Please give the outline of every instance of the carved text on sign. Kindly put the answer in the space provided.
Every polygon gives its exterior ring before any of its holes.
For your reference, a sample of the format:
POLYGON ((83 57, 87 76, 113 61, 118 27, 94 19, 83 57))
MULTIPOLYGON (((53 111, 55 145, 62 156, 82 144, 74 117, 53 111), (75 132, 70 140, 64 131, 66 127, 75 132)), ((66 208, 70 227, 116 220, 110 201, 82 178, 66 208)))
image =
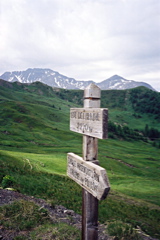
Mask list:
POLYGON ((108 109, 94 108, 89 109, 89 108, 83 109, 85 108, 71 108, 70 111, 70 130, 90 136, 98 138, 103 139, 107 138, 107 132, 108 114, 108 109))
POLYGON ((88 161, 84 161, 81 157, 73 153, 68 153, 67 158, 68 158, 67 175, 75 181, 95 197, 100 200, 106 198, 110 188, 109 181, 106 172, 106 170, 98 165, 88 161))

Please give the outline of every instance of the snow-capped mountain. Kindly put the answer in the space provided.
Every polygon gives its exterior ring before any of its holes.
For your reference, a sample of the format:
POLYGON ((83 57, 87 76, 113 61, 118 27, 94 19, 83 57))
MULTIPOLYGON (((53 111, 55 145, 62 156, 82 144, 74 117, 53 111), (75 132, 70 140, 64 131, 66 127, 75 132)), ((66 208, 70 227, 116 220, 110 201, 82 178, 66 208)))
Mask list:
POLYGON ((139 82, 131 80, 127 80, 122 77, 115 75, 110 78, 103 81, 99 83, 95 83, 94 81, 78 81, 73 78, 70 78, 58 73, 58 72, 48 69, 33 68, 33 69, 30 68, 25 71, 20 71, 6 72, 0 76, 1 79, 11 82, 13 82, 17 81, 23 83, 27 83, 29 84, 38 81, 46 84, 53 87, 68 89, 83 89, 87 87, 90 83, 94 83, 98 86, 103 90, 112 89, 125 89, 134 88, 140 86, 144 86, 150 89, 154 90, 150 85, 144 82, 139 82))
POLYGON ((25 71, 18 71, 10 72, 6 72, 0 76, 1 79, 11 82, 13 82, 17 81, 23 83, 32 83, 38 81, 46 84, 53 87, 68 89, 83 89, 89 85, 92 81, 77 81, 73 78, 69 78, 65 76, 60 74, 57 72, 50 69, 44 69, 34 68, 32 69, 30 68, 25 71))
POLYGON ((115 75, 97 84, 102 90, 111 89, 116 89, 121 90, 133 88, 140 86, 144 86, 150 89, 154 90, 150 85, 144 82, 139 82, 131 80, 124 79, 124 78, 117 75, 115 75))

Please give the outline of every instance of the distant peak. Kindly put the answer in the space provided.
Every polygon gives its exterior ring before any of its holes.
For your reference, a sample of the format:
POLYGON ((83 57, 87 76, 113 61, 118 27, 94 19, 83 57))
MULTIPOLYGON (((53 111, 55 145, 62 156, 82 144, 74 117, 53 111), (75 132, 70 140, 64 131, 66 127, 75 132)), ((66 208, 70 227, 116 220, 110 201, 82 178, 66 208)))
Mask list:
POLYGON ((44 71, 48 70, 49 71, 53 71, 53 70, 46 68, 29 68, 25 71, 34 71, 32 70, 44 71))
POLYGON ((114 75, 108 79, 112 80, 119 79, 124 79, 124 78, 118 75, 114 75))

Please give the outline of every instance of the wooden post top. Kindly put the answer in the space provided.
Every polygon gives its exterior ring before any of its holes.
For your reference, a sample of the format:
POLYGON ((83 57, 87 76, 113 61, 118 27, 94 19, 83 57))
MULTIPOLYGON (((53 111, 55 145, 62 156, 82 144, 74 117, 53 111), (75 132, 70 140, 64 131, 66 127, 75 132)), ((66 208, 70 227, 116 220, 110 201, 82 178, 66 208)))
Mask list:
POLYGON ((89 98, 93 99, 91 98, 96 99, 94 98, 99 99, 101 98, 101 92, 100 88, 96 85, 92 83, 84 89, 84 98, 87 99, 85 98, 89 98))

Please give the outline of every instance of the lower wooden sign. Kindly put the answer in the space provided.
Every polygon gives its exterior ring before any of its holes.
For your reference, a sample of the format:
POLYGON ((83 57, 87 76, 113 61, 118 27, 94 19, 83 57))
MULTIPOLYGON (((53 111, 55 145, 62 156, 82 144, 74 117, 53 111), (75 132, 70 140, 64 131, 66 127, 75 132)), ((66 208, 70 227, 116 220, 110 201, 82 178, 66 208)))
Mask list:
POLYGON ((68 162, 67 171, 67 175, 90 193, 99 200, 102 200, 106 198, 108 193, 110 189, 110 186, 106 171, 105 169, 89 161, 85 161, 79 156, 73 153, 69 153, 67 154, 68 162))

